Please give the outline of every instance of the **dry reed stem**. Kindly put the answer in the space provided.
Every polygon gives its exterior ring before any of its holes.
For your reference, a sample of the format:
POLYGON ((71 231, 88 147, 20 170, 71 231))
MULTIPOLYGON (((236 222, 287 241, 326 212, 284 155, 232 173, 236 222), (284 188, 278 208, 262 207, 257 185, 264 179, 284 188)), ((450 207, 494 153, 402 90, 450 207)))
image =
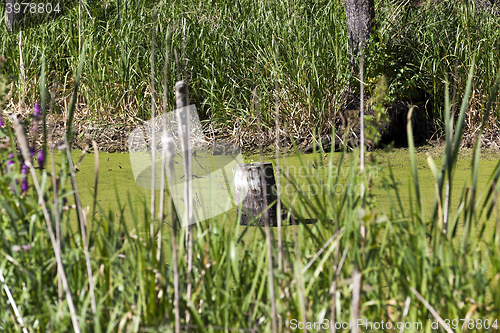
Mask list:
MULTIPOLYGON (((346 245, 340 261, 336 266, 335 271, 335 276, 330 289, 329 292, 332 299, 331 312, 331 318, 330 318, 332 322, 335 322, 336 318, 336 298, 337 284, 338 278, 347 254, 349 247, 350 246, 346 245)), ((335 333, 336 331, 335 325, 331 325, 330 330, 330 332, 335 333)))
POLYGON ((301 274, 305 274, 305 273, 307 270, 323 252, 330 244, 330 243, 338 237, 340 233, 341 233, 344 231, 344 227, 341 228, 341 229, 337 231, 334 235, 329 238, 322 247, 313 257, 303 269, 301 274))
MULTIPOLYGON (((171 236, 172 246, 173 268, 174 290, 174 304, 175 326, 175 333, 180 333, 180 324, 179 295, 179 282, 178 265, 177 242, 176 237, 177 229, 177 225, 176 216, 173 204, 171 195, 169 195, 168 200, 169 207, 169 211, 171 216, 171 223, 172 229, 171 236)), ((174 179, 174 171, 173 160, 172 156, 174 156, 175 152, 174 143, 172 138, 168 137, 166 139, 166 146, 162 149, 167 150, 168 154, 166 155, 167 171, 167 175, 168 179, 174 179)))
MULTIPOLYGON (((167 100, 167 81, 168 67, 169 53, 171 37, 171 32, 169 27, 167 33, 167 45, 165 57, 164 62, 164 83, 163 106, 163 110, 162 123, 163 127, 162 138, 162 158, 160 188, 161 188, 160 197, 160 214, 159 212, 160 223, 158 235, 157 252, 157 262, 160 263, 161 261, 161 247, 163 223, 165 218, 164 213, 165 193, 165 172, 167 152, 167 135, 166 124, 167 100)), ((169 199, 169 210, 171 210, 170 201, 169 199)))
POLYGON ((20 148, 26 164, 30 169, 33 180, 39 199, 39 204, 41 205, 49 234, 56 258, 57 265, 60 269, 61 277, 67 300, 73 326, 75 333, 80 333, 79 324, 67 279, 64 269, 57 241, 53 231, 50 217, 43 196, 43 192, 41 188, 34 168, 31 162, 31 158, 26 137, 23 130, 22 126, 17 118, 14 115, 14 127, 18 140, 20 144, 20 148))
MULTIPOLYGON (((192 285, 191 281, 192 261, 193 254, 192 251, 192 233, 193 213, 192 206, 193 202, 192 189, 192 161, 190 139, 190 115, 188 114, 189 110, 184 109, 187 105, 187 100, 186 100, 188 88, 184 81, 180 81, 175 84, 176 92, 176 113, 183 157, 183 166, 185 177, 184 187, 185 215, 186 226, 185 233, 185 240, 187 248, 186 255, 186 260, 188 264, 187 275, 187 288, 186 295, 188 303, 190 302, 192 285)), ((189 324, 190 320, 190 312, 186 309, 186 323, 189 324)))
POLYGON ((78 0, 78 55, 80 58, 81 48, 81 0, 78 0))
POLYGON ((25 326, 21 315, 13 298, 9 288, 5 281, 4 277, 1 271, 0 272, 0 282, 3 284, 4 290, 7 295, 10 304, 13 309, 15 316, 22 328, 23 333, 28 333, 28 331, 25 326))
MULTIPOLYGON (((185 37, 183 37, 182 40, 182 51, 184 59, 183 67, 184 73, 183 81, 185 82, 188 87, 189 85, 187 67, 187 63, 186 46, 186 42, 185 37)), ((190 105, 189 104, 189 89, 187 89, 186 92, 186 106, 190 105)), ((183 22, 183 36, 186 36, 185 35, 186 23, 186 19, 184 17, 183 22)))
POLYGON ((278 178, 276 183, 277 189, 277 218, 278 240, 278 269, 282 271, 283 265, 283 259, 282 230, 282 220, 281 216, 282 212, 281 203, 281 180, 280 159, 280 155, 279 140, 280 136, 279 131, 280 125, 279 108, 278 87, 278 83, 276 79, 275 84, 276 95, 275 100, 275 109, 276 131, 276 168, 278 171, 278 178))
POLYGON ((500 222, 499 218, 498 199, 498 192, 495 187, 495 182, 493 182, 492 186, 494 193, 494 197, 493 202, 495 209, 496 230, 496 240, 499 246, 500 246, 500 222))
MULTIPOLYGON (((287 259, 288 258, 289 259, 290 258, 288 250, 288 246, 283 249, 283 270, 286 272, 288 268, 292 269, 287 259)), ((291 185, 290 184, 288 162, 288 150, 286 146, 285 145, 284 152, 285 167, 286 173, 286 180, 287 186, 291 185)), ((287 219, 288 221, 292 222, 291 209, 287 214, 287 219)), ((288 123, 285 123, 285 133, 288 133, 288 123)), ((294 224, 296 222, 294 221, 293 221, 294 224)))
POLYGON ((166 118, 165 113, 162 118, 163 127, 162 138, 162 160, 161 164, 160 187, 160 205, 159 218, 160 224, 158 232, 157 251, 156 258, 158 263, 160 263, 161 257, 161 250, 162 232, 164 217, 165 190, 165 168, 167 149, 166 150, 167 141, 166 118))
POLYGON ((79 159, 76 165, 74 165, 74 170, 77 170, 81 163, 82 163, 83 159, 85 156, 90 146, 87 144, 82 151, 79 159))
MULTIPOLYGON (((364 147, 365 141, 364 134, 364 45, 360 45, 360 65, 359 69, 360 73, 360 144, 360 171, 364 173, 364 147)), ((356 262, 355 264, 352 277, 353 281, 353 289, 351 309, 351 319, 356 323, 358 319, 361 299, 362 275, 356 262)), ((362 244, 361 244, 363 256, 362 260, 364 260, 364 242, 366 234, 365 228, 361 222, 360 231, 362 238, 362 244)), ((358 329, 357 325, 354 325, 351 331, 357 333, 358 329)), ((364 207, 365 202, 364 197, 364 191, 362 191, 361 196, 364 207)))
MULTIPOLYGON (((60 252, 61 250, 61 242, 60 221, 59 210, 58 195, 57 178, 55 168, 55 163, 53 151, 53 148, 50 148, 51 168, 54 199, 55 221, 56 235, 57 245, 60 252)), ((57 271, 58 269, 58 296, 59 304, 61 307, 62 303, 63 292, 61 278, 61 269, 58 264, 57 271)), ((53 112, 55 96, 56 90, 55 92, 56 81, 54 76, 54 88, 51 94, 51 108, 50 110, 52 114, 53 112)), ((53 141, 52 132, 49 135, 49 141, 52 142, 53 141)), ((62 311, 60 311, 59 314, 60 319, 62 319, 62 311)))
MULTIPOLYGON (((55 163, 53 151, 53 148, 50 148, 51 168, 54 199, 55 220, 56 224, 55 226, 56 230, 56 234, 57 246, 60 252, 61 248, 61 244, 60 221, 59 210, 58 195, 58 191, 56 174, 55 169, 55 163)), ((61 271, 61 267, 58 266, 58 294, 59 304, 62 305, 62 296, 61 271)), ((59 315, 62 316, 62 313, 59 315)))
MULTIPOLYGON (((187 296, 188 302, 190 302, 192 289, 191 275, 193 262, 193 227, 192 223, 193 215, 193 195, 192 184, 190 180, 189 185, 189 196, 187 197, 188 201, 187 202, 189 206, 189 212, 188 216, 189 220, 188 230, 188 259, 187 296)), ((187 68, 187 62, 185 37, 184 36, 182 39, 182 49, 184 60, 184 76, 183 80, 186 84, 185 99, 185 106, 188 107, 189 105, 189 88, 187 68)), ((192 159, 191 152, 189 149, 188 154, 188 159, 189 173, 191 179, 192 177, 192 159)), ((187 128, 188 132, 188 137, 190 141, 190 116, 188 115, 187 119, 189 120, 187 128)), ((183 22, 183 35, 185 36, 186 20, 184 17, 183 22)), ((189 324, 190 318, 190 314, 189 311, 186 317, 186 323, 189 324)))
POLYGON ((297 279, 298 283, 300 300, 301 312, 301 318, 302 322, 306 322, 305 296, 304 295, 302 277, 302 271, 300 268, 301 258, 300 258, 298 242, 297 230, 297 226, 296 223, 293 223, 293 231, 295 251, 296 262, 297 268, 296 267, 297 275, 297 279))
MULTIPOLYGON (((335 276, 329 291, 332 302, 331 308, 330 319, 335 323, 335 317, 336 297, 337 279, 339 271, 339 257, 340 243, 335 250, 334 264, 335 270, 335 276)), ((335 222, 335 229, 337 233, 339 229, 339 219, 337 218, 335 222)), ((332 203, 333 199, 331 192, 328 192, 329 198, 332 203)), ((329 163, 329 170, 332 166, 332 161, 330 158, 329 163)), ((332 326, 330 332, 335 332, 336 328, 332 326)), ((333 140, 332 144, 335 145, 335 136, 331 139, 333 140)), ((348 247, 347 245, 344 253, 345 255, 348 247)), ((340 266, 342 266, 344 258, 343 256, 342 261, 340 266)))
MULTIPOLYGON (((405 301, 405 307, 402 316, 401 321, 404 322, 404 318, 408 315, 410 303, 411 303, 411 298, 408 296, 405 301)), ((405 328, 404 329, 404 325, 402 325, 400 329, 399 333, 403 333, 405 328)))
POLYGON ((155 179, 156 181, 155 172, 156 151, 155 128, 155 62, 155 46, 156 18, 157 14, 155 5, 153 12, 153 21, 151 51, 151 157, 152 161, 151 168, 151 209, 150 232, 150 256, 152 250, 154 239, 154 227, 155 205, 155 179))
POLYGON ((82 236, 88 276, 89 280, 89 285, 91 300, 91 305, 93 314, 96 314, 96 303, 95 299, 93 279, 92 270, 90 262, 90 258, 88 244, 86 229, 86 218, 85 213, 82 208, 77 185, 75 173, 73 166, 71 154, 69 144, 66 137, 65 138, 66 152, 68 160, 74 193, 75 199, 82 236))
POLYGON ((365 142, 364 135, 364 57, 363 53, 365 47, 361 46, 360 67, 360 171, 363 172, 364 170, 364 146, 365 142))
MULTIPOLYGON (((277 333, 277 325, 276 320, 277 316, 276 307, 276 299, 274 287, 274 275, 273 270, 274 270, 272 254, 272 245, 267 202, 267 192, 266 183, 264 177, 264 168, 262 140, 259 140, 260 164, 260 174, 263 194, 264 202, 264 210, 262 216, 264 223, 266 239, 268 261, 269 281, 269 291, 271 299, 271 309, 272 331, 273 333, 277 333)), ((260 107, 257 93, 255 87, 254 92, 254 104, 258 122, 258 126, 261 131, 261 120, 260 107)))
POLYGON ((22 52, 23 50, 22 35, 22 31, 20 28, 19 35, 18 44, 19 50, 19 54, 20 72, 21 80, 20 99, 18 100, 22 101, 24 100, 26 84, 26 78, 24 65, 22 52))
MULTIPOLYGON (((361 291, 361 274, 356 263, 353 270, 352 280, 353 282, 353 289, 351 309, 351 317, 353 322, 356 324, 359 316, 360 301, 361 291)), ((353 325, 351 332, 353 333, 357 333, 358 329, 357 325, 353 325)))
POLYGON ((434 309, 423 297, 417 290, 412 287, 410 287, 410 289, 415 295, 424 305, 438 321, 448 333, 454 333, 441 317, 434 309))

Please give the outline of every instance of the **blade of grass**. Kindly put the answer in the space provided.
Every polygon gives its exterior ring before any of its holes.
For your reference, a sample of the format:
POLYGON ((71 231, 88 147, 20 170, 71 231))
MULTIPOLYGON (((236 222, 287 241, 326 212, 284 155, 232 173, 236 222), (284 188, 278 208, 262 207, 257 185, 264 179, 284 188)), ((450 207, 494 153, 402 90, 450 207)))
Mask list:
POLYGON ((98 191, 98 187, 99 169, 99 152, 96 140, 92 140, 92 143, 94 151, 94 163, 95 167, 94 169, 95 173, 94 178, 94 183, 93 206, 92 217, 94 217, 96 212, 96 207, 98 191))
POLYGON ((418 178, 417 167, 416 163, 415 150, 413 138, 412 123, 412 114, 415 107, 416 106, 412 106, 408 112, 407 121, 407 133, 408 143, 410 154, 411 169, 413 181, 413 186, 415 190, 417 206, 418 215, 420 222, 422 222, 423 214, 421 196, 420 188, 418 178))
POLYGON ((85 56, 86 48, 86 44, 84 44, 80 58, 75 81, 75 85, 72 98, 72 101, 70 105, 68 117, 67 121, 67 125, 66 140, 70 143, 72 143, 72 131, 73 119, 77 101, 78 91, 80 84, 81 76, 83 68, 85 56))

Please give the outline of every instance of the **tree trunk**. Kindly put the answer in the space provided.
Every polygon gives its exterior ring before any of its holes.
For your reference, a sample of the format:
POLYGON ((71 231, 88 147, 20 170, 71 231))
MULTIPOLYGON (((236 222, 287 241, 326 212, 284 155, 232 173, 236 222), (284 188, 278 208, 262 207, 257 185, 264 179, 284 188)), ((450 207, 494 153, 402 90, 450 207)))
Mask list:
POLYGON ((6 17, 5 21, 6 21, 7 30, 12 33, 16 32, 20 21, 22 16, 21 14, 21 10, 20 12, 16 14, 14 10, 14 4, 19 4, 19 0, 6 0, 6 11, 5 13, 6 17))
POLYGON ((375 12, 374 9, 374 0, 345 0, 345 7, 349 40, 350 44, 350 49, 351 63, 356 71, 357 67, 356 58, 360 50, 364 49, 367 44, 374 25, 375 12))

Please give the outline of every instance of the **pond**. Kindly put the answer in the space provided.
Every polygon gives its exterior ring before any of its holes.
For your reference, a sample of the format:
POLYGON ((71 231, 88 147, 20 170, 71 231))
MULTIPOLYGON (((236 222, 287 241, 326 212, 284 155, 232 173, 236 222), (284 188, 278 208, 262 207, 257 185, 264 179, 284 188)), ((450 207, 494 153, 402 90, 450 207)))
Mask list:
MULTIPOLYGON (((99 175, 98 202, 105 212, 112 211, 118 218, 119 206, 115 195, 119 196, 121 204, 128 206, 124 213, 126 224, 133 227, 127 196, 129 196, 135 210, 142 213, 143 209, 149 211, 152 190, 139 187, 134 178, 129 153, 100 153, 99 155, 99 175)), ((339 165, 342 153, 333 153, 333 157, 329 154, 309 154, 281 156, 280 161, 281 167, 297 180, 299 188, 312 200, 319 187, 311 186, 307 181, 308 177, 317 178, 327 184, 329 175, 339 174, 338 184, 331 191, 339 198, 347 191, 359 191, 347 183, 352 153, 345 155, 343 164, 339 165), (332 157, 332 169, 328 169, 328 160, 332 157)), ((408 149, 400 148, 389 151, 379 150, 367 153, 366 161, 377 161, 377 165, 368 163, 366 168, 372 172, 372 192, 380 210, 388 214, 390 209, 390 199, 383 187, 384 181, 389 179, 389 163, 398 186, 402 205, 407 210, 410 204, 410 194, 408 190, 411 179, 411 169, 408 149)), ((428 218, 432 212, 436 190, 435 180, 425 159, 429 154, 439 166, 443 147, 418 147, 416 153, 420 186, 422 194, 424 211, 428 218)), ((461 150, 455 172, 450 211, 453 216, 464 186, 470 182, 472 150, 461 150)), ((83 207, 92 207, 94 187, 94 156, 90 153, 83 160, 76 175, 83 207)), ((481 157, 479 175, 479 195, 487 189, 488 179, 498 162, 499 151, 483 150, 481 157)), ((282 199, 285 206, 289 205, 289 199, 296 193, 296 189, 288 185, 285 177, 281 177, 282 199)), ((230 230, 235 226, 236 211, 234 207, 228 211, 227 217, 224 221, 224 228, 230 230)), ((259 155, 242 155, 246 163, 259 161, 259 155)), ((276 170, 276 158, 272 156, 265 156, 264 161, 271 162, 276 170)), ((72 153, 75 161, 79 158, 80 152, 76 151, 72 153)), ((158 212, 160 191, 156 190, 158 212)), ((76 215, 73 211, 72 220, 76 222, 76 215)), ((159 165, 157 165, 157 174, 159 174, 159 165)), ((275 178, 280 173, 275 171, 275 178)), ((414 201, 416 195, 411 193, 414 201)), ((98 211, 96 217, 103 213, 98 211)))

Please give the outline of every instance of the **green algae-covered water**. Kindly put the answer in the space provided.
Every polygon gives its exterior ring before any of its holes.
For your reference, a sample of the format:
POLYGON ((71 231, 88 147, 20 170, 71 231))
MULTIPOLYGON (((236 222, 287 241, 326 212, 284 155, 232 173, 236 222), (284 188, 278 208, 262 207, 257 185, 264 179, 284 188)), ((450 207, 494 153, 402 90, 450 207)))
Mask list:
MULTIPOLYGON (((117 217, 119 210, 117 194, 122 205, 127 204, 124 214, 127 225, 133 225, 128 205, 129 199, 135 210, 142 214, 143 209, 149 210, 151 199, 151 190, 139 187, 134 176, 128 153, 101 153, 99 155, 99 176, 98 201, 105 212, 111 210, 117 217)), ((350 161, 354 153, 350 153, 344 156, 344 162, 339 165, 342 153, 333 153, 333 156, 329 154, 312 154, 281 156, 280 161, 281 168, 297 181, 301 190, 312 199, 318 192, 319 188, 308 183, 307 177, 315 177, 326 184, 329 177, 339 174, 338 184, 331 191, 339 197, 346 191, 359 191, 347 183, 350 170, 350 161), (329 170, 328 165, 329 158, 332 157, 333 167, 329 170)), ((399 186, 399 193, 404 210, 409 208, 411 195, 415 197, 414 192, 410 193, 411 171, 408 149, 401 148, 388 151, 377 150, 366 154, 367 168, 372 173, 372 192, 380 210, 388 212, 390 208, 389 198, 383 187, 384 181, 389 179, 389 165, 391 166, 395 181, 399 186), (376 166, 369 161, 377 161, 376 166)), ((439 167, 443 148, 419 147, 416 154, 420 187, 423 201, 424 213, 431 215, 436 191, 435 181, 427 162, 427 156, 431 156, 439 167)), ((464 186, 471 182, 471 150, 462 150, 455 170, 450 212, 453 216, 464 186)), ((94 170, 94 156, 90 153, 83 160, 77 173, 77 180, 83 207, 91 207, 93 202, 94 170)), ((488 187, 488 179, 498 162, 499 152, 491 151, 484 151, 481 157, 479 173, 479 197, 488 187)), ((285 177, 281 177, 283 204, 290 205, 289 199, 296 193, 296 188, 288 185, 285 177)), ((236 211, 234 207, 228 211, 224 224, 230 229, 236 219, 236 211)), ((259 160, 259 155, 243 155, 244 162, 255 162, 259 160)), ((276 158, 268 155, 264 160, 272 163, 276 170, 276 158)), ((212 194, 207 200, 222 201, 221 196, 212 194)), ((76 150, 73 154, 75 162, 81 154, 76 150)), ((156 190, 157 210, 160 191, 156 190)), ((159 162, 156 169, 159 176, 159 162)), ((277 178, 279 173, 277 169, 275 173, 277 178)), ((197 162, 193 161, 193 169, 197 162)), ((97 212, 96 217, 103 212, 97 212)), ((142 217, 138 221, 145 221, 142 217)))
MULTIPOLYGON (((78 188, 83 207, 87 210, 88 224, 91 229, 94 223, 99 223, 104 214, 118 226, 120 214, 120 204, 124 208, 122 217, 131 234, 143 234, 149 232, 149 228, 144 225, 145 213, 150 211, 151 194, 150 185, 150 178, 138 182, 133 170, 129 153, 107 153, 99 152, 98 210, 93 219, 91 209, 93 204, 94 182, 94 155, 89 153, 85 156, 76 173, 78 188), (137 218, 139 231, 135 229, 132 208, 137 218)), ((359 172, 358 166, 352 171, 351 160, 356 157, 353 152, 346 154, 341 164, 342 153, 332 154, 309 154, 284 156, 280 156, 280 166, 284 174, 288 172, 289 176, 297 181, 298 187, 310 201, 314 203, 314 197, 321 194, 320 189, 309 183, 307 179, 316 179, 318 183, 327 184, 330 177, 338 176, 338 183, 330 191, 335 194, 332 200, 341 199, 346 191, 359 191, 348 185, 349 172, 359 172), (327 167, 331 158, 332 168, 327 167)), ((397 184, 402 206, 407 216, 410 206, 410 195, 416 201, 411 178, 411 169, 408 149, 401 148, 388 151, 378 150, 366 154, 367 167, 372 176, 371 188, 377 209, 383 213, 390 214, 391 201, 383 184, 390 178, 389 165, 391 166, 394 179, 397 184)), ((443 148, 419 147, 416 154, 419 181, 422 197, 424 212, 428 218, 432 213, 436 191, 436 183, 426 160, 429 155, 440 165, 443 148)), ((222 228, 227 232, 244 233, 244 227, 236 228, 236 209, 228 199, 227 190, 218 182, 212 191, 208 191, 207 198, 195 198, 195 200, 206 200, 228 208, 227 213, 202 222, 203 226, 212 225, 222 228)), ((471 150, 461 150, 454 174, 454 181, 451 193, 450 219, 455 216, 459 200, 465 186, 471 183, 471 150)), ((490 185, 489 178, 497 165, 500 155, 498 151, 485 150, 481 154, 478 181, 478 201, 490 185)), ((291 199, 297 193, 297 188, 289 185, 285 177, 279 177, 281 171, 275 170, 276 179, 281 179, 282 203, 289 208, 291 199)), ((249 228, 242 239, 246 243, 251 245, 255 238, 263 242, 263 235, 258 228, 249 228)), ((69 213, 70 224, 74 231, 78 230, 76 210, 72 208, 69 213)), ((209 161, 198 156, 197 161, 193 161, 193 170, 208 165, 209 161)), ((260 161, 259 155, 243 155, 242 160, 247 163, 260 161)), ((271 162, 276 170, 278 165, 275 156, 265 156, 264 161, 271 162)), ((484 236, 489 236, 494 230, 494 220, 490 221, 484 236)), ((170 226, 164 229, 164 239, 167 243, 170 239, 170 226)), ((81 151, 73 151, 74 164, 80 159, 81 151)), ((156 190, 156 213, 159 209, 160 190, 156 190)), ((60 164, 62 154, 58 152, 55 156, 56 164, 60 164)), ((289 236, 291 228, 284 226, 285 238, 289 236)), ((314 214, 305 212, 306 217, 314 219, 314 214)), ((157 178, 160 173, 160 163, 157 163, 157 178)), ((457 233, 461 233, 460 222, 457 233)), ((277 235, 277 230, 273 227, 273 232, 277 235)), ((179 172, 180 163, 175 169, 179 172)), ((296 201, 294 207, 301 205, 296 201)), ((393 191, 391 200, 395 200, 393 191)))

